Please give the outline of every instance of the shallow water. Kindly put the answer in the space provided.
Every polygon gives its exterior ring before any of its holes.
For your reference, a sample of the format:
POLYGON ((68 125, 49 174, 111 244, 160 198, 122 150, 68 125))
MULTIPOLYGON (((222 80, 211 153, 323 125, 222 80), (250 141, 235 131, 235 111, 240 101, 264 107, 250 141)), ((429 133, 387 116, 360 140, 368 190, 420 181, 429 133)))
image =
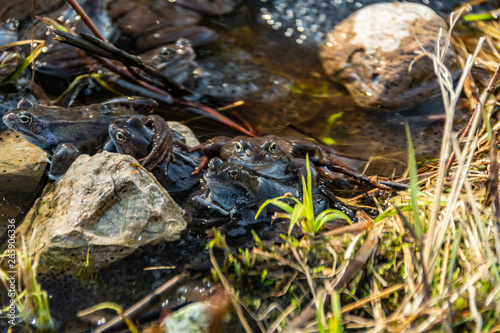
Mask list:
MULTIPOLYGON (((289 90, 288 95, 280 100, 269 98, 267 83, 260 78, 260 93, 234 109, 254 127, 259 134, 302 135, 298 130, 332 144, 339 151, 371 161, 363 167, 358 161, 356 166, 368 173, 389 177, 400 175, 406 168, 407 141, 404 124, 409 123, 418 161, 437 157, 441 140, 443 121, 443 108, 440 101, 433 101, 412 109, 396 113, 367 112, 358 108, 343 88, 330 82, 322 70, 315 45, 300 47, 280 38, 276 38, 255 19, 254 13, 241 9, 238 14, 226 19, 218 18, 211 21, 211 27, 218 30, 225 40, 224 44, 251 56, 252 63, 262 66, 269 74, 286 79, 280 83, 293 81, 293 85, 279 91, 281 98, 284 90, 289 90)), ((126 307, 134 303, 176 274, 184 270, 186 263, 198 265, 208 263, 208 254, 205 249, 205 230, 210 226, 201 226, 200 230, 186 232, 179 241, 142 250, 121 262, 113 262, 109 268, 95 270, 97 281, 91 282, 78 280, 76 271, 40 273, 40 281, 53 297, 52 304, 55 318, 66 323, 61 327, 71 331, 83 329, 88 325, 71 315, 78 310, 104 300, 117 302, 126 307), (176 267, 145 271, 144 268, 155 266, 176 267)), ((175 109, 165 108, 157 112, 168 119, 183 121, 194 130, 201 141, 217 135, 237 135, 234 131, 212 121, 187 113, 174 113, 175 109)), ((0 240, 5 228, 5 217, 15 217, 18 221, 27 210, 26 203, 34 198, 0 190, 0 240)), ((166 306, 176 305, 195 300, 193 293, 206 294, 211 287, 197 282, 160 299, 157 303, 166 306)), ((279 232, 286 233, 286 226, 261 224, 253 226, 264 238, 279 240, 279 232)), ((201 62, 215 56, 222 45, 217 42, 199 49, 201 62)), ((250 234, 228 239, 233 246, 251 246, 252 239, 250 234)), ((233 234, 238 235, 240 226, 228 226, 226 230, 238 230, 233 234)), ((215 107, 234 102, 228 98, 227 103, 221 103, 215 107)), ((92 322, 104 316, 96 315, 92 322)))

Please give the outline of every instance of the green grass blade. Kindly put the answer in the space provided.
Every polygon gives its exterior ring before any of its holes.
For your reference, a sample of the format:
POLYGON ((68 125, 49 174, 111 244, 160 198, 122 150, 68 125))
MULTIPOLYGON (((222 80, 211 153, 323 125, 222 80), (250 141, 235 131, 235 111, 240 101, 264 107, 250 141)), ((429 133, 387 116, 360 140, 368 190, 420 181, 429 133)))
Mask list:
POLYGON ((327 215, 332 213, 340 215, 339 216, 339 218, 342 218, 348 221, 348 222, 352 223, 351 219, 344 213, 342 211, 335 209, 328 209, 326 210, 321 212, 316 218, 317 219, 321 219, 325 217, 327 215))
POLYGON ((454 271, 455 271, 457 260, 457 256, 461 241, 462 235, 461 230, 457 228, 455 238, 452 251, 448 265, 447 271, 448 275, 448 279, 449 283, 452 283, 454 271))
POLYGON ((329 210, 321 213, 322 214, 323 214, 321 217, 317 217, 314 222, 314 226, 315 232, 319 231, 323 225, 329 221, 336 219, 342 219, 346 220, 349 224, 353 224, 350 218, 345 214, 339 210, 329 210), (325 214, 322 213, 328 212, 325 214))
POLYGON ((295 205, 293 212, 290 219, 290 224, 288 234, 290 235, 295 225, 296 224, 300 223, 302 215, 303 215, 304 208, 303 204, 299 204, 295 205))
POLYGON ((272 204, 286 211, 287 213, 292 214, 293 209, 288 205, 279 201, 281 199, 287 198, 287 196, 282 196, 275 198, 266 200, 260 207, 256 214, 255 219, 257 219, 260 214, 265 207, 270 204, 272 204), (287 206, 289 207, 285 209, 279 206, 279 204, 283 204, 287 206))
MULTIPOLYGON (((262 204, 257 212, 257 214, 255 214, 255 219, 257 219, 262 211, 267 205, 271 204, 277 206, 275 203, 277 202, 281 202, 278 200, 283 199, 287 198, 286 197, 284 194, 283 196, 267 200, 262 204)), ((289 212, 285 210, 287 213, 291 214, 292 212, 292 210, 289 211, 289 212)), ((288 206, 289 207, 291 208, 292 207, 288 206)))
POLYGON ((309 156, 310 155, 306 154, 306 159, 307 181, 307 185, 305 191, 304 190, 303 200, 305 207, 305 211, 306 217, 312 224, 314 220, 314 208, 312 196, 312 177, 310 167, 309 156))
POLYGON ((418 193, 418 186, 417 167, 415 157, 414 149, 411 137, 410 129, 408 124, 406 121, 405 126, 406 131, 408 146, 408 162, 409 166, 410 186, 410 195, 412 207, 413 217, 414 222, 417 235, 420 243, 422 239, 421 235, 422 231, 419 219, 418 193))
POLYGON ((329 321, 329 333, 343 333, 341 306, 340 298, 337 292, 333 292, 331 296, 331 306, 333 314, 333 316, 329 321))
POLYGON ((463 19, 468 22, 490 20, 496 18, 500 15, 500 10, 493 10, 495 11, 479 13, 468 14, 463 16, 463 19))
POLYGON ((305 208, 303 204, 296 204, 291 215, 291 219, 294 223, 300 221, 301 218, 303 214, 304 208, 305 208))

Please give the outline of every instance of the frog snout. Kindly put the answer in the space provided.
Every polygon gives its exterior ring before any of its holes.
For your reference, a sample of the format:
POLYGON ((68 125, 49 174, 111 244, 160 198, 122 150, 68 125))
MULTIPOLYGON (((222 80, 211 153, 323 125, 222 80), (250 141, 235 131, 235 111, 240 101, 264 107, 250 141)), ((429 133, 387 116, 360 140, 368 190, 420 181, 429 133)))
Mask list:
POLYGON ((13 122, 17 116, 15 113, 8 112, 3 116, 2 120, 6 125, 10 127, 9 125, 13 123, 13 122))
POLYGON ((257 161, 262 159, 262 154, 259 152, 256 152, 248 154, 251 155, 252 159, 252 160, 257 161))

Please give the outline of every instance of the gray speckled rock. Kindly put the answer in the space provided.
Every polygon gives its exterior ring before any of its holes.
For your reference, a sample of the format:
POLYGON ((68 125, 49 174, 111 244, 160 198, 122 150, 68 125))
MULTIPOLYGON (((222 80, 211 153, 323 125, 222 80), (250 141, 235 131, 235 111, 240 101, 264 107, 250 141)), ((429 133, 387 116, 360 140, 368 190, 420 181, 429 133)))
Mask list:
MULTIPOLYGON (((443 35, 447 34, 447 26, 443 19, 426 6, 409 3, 381 3, 368 6, 356 12, 340 23, 328 35, 320 53, 323 67, 332 80, 342 83, 348 90, 358 105, 368 109, 383 109, 387 110, 404 109, 425 101, 440 94, 436 81, 431 60, 425 57, 416 61, 409 72, 408 67, 420 50, 419 42, 427 50, 434 52, 440 28, 443 28, 443 35)), ((453 72, 458 69, 454 50, 450 49, 445 59, 445 64, 453 72)))
POLYGON ((91 157, 84 155, 80 156, 61 179, 46 187, 42 196, 34 205, 17 231, 19 235, 23 235, 31 245, 30 252, 42 250, 42 263, 57 267, 74 264, 85 260, 88 247, 91 251, 90 264, 102 267, 111 261, 121 259, 141 246, 176 240, 187 223, 182 219, 183 210, 179 208, 153 176, 144 169, 130 156, 104 152, 91 157))

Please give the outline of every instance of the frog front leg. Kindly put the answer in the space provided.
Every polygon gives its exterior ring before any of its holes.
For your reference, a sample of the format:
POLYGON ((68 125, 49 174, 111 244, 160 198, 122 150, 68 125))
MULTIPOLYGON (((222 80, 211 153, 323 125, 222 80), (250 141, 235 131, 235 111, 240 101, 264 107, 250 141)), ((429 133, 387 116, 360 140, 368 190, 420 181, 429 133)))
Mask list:
POLYGON ((203 153, 203 157, 201 158, 199 163, 195 170, 192 173, 192 175, 198 175, 208 164, 210 158, 219 156, 221 150, 231 138, 226 136, 219 136, 208 140, 201 144, 190 149, 189 151, 192 152, 199 150, 203 153))
POLYGON ((81 154, 77 147, 71 143, 61 143, 54 149, 50 167, 48 175, 49 179, 54 180, 61 178, 71 165, 81 154))
POLYGON ((214 210, 225 216, 233 215, 229 212, 217 204, 213 202, 210 198, 210 195, 208 198, 204 198, 198 195, 192 198, 194 200, 210 209, 214 210))
POLYGON ((108 137, 105 142, 102 150, 105 151, 109 152, 118 153, 118 151, 114 142, 110 137, 108 137))

